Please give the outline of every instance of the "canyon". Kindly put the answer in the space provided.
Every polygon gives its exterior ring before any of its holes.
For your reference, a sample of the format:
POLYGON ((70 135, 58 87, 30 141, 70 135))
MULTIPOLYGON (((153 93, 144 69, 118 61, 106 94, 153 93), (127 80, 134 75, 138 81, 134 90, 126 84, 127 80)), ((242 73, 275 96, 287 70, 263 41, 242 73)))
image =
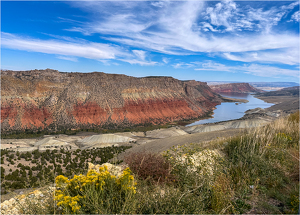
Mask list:
POLYGON ((44 130, 57 131, 65 129, 73 130, 77 129, 104 128, 126 128, 134 126, 153 124, 161 124, 176 121, 194 119, 206 116, 219 104, 223 101, 223 98, 211 89, 205 82, 191 81, 182 81, 169 77, 151 77, 137 78, 124 75, 114 74, 108 74, 100 72, 86 73, 72 73, 60 72, 56 70, 47 69, 45 70, 15 71, 1 71, 1 129, 2 133, 9 133, 13 131, 39 131, 44 130))

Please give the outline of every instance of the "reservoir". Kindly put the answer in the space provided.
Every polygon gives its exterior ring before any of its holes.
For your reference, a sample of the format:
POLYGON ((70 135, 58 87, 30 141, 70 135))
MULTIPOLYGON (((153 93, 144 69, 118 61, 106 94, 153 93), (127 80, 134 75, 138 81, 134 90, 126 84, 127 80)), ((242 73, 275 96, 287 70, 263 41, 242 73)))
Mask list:
POLYGON ((213 118, 206 119, 197 121, 191 124, 190 124, 186 126, 191 126, 200 124, 211 123, 230 120, 237 119, 243 117, 246 111, 250 109, 261 108, 267 108, 272 106, 274 104, 270 103, 267 103, 262 100, 255 98, 252 94, 230 93, 224 93, 219 95, 226 97, 240 99, 245 99, 249 101, 248 103, 241 103, 237 104, 233 102, 227 103, 223 103, 219 105, 217 105, 215 110, 214 111, 213 118))

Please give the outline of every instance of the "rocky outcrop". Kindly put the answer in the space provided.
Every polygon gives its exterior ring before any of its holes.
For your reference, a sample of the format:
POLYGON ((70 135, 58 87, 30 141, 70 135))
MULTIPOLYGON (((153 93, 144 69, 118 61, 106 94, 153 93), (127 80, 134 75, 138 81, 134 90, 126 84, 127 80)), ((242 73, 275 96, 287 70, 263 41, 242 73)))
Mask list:
POLYGON ((259 92, 263 92, 265 91, 256 88, 252 86, 248 83, 231 83, 229 84, 211 85, 210 86, 210 87, 214 92, 219 93, 248 93, 259 92))
POLYGON ((105 164, 99 165, 100 164, 94 165, 94 164, 89 162, 88 165, 88 173, 91 170, 95 170, 98 174, 99 172, 99 168, 102 167, 107 168, 107 171, 111 174, 117 177, 120 177, 122 175, 123 171, 123 170, 128 166, 124 165, 119 166, 108 163, 103 163, 105 164))
POLYGON ((185 82, 169 77, 153 77, 137 78, 124 75, 110 74, 106 74, 101 72, 85 73, 66 73, 48 69, 46 70, 18 71, 1 71, 1 128, 2 132, 20 131, 29 130, 54 130, 69 129, 92 128, 107 128, 128 127, 147 124, 157 124, 189 119, 198 118, 205 115, 212 110, 222 101, 221 97, 210 89, 205 82, 201 82, 191 81, 185 82))
POLYGON ((50 203, 54 202, 50 199, 53 197, 53 193, 55 189, 55 187, 48 187, 47 189, 42 191, 40 190, 35 190, 26 194, 26 195, 21 192, 23 194, 17 195, 15 197, 5 201, 1 203, 1 214, 37 214, 44 214, 45 211, 47 211, 47 207, 49 207, 49 203, 50 203))

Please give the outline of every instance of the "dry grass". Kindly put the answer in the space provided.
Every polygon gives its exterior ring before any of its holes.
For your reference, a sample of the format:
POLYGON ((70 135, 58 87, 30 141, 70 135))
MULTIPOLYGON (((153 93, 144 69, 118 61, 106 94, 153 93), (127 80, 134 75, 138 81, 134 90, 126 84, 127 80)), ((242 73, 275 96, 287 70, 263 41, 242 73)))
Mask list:
POLYGON ((128 155, 124 158, 125 163, 127 163, 130 168, 133 172, 133 173, 137 175, 139 179, 146 180, 147 180, 152 183, 161 183, 170 182, 174 180, 175 180, 175 176, 171 174, 171 166, 170 164, 162 155, 149 152, 140 152, 136 153, 132 153, 128 155))
POLYGON ((224 148, 224 152, 227 154, 228 158, 229 171, 232 178, 236 197, 240 200, 253 199, 258 195, 259 201, 265 203, 259 205, 256 212, 264 212, 274 213, 274 208, 279 207, 278 205, 268 206, 268 202, 270 198, 277 199, 280 203, 280 209, 282 213, 296 212, 297 207, 291 205, 292 200, 290 195, 293 186, 299 185, 299 111, 286 118, 281 118, 264 127, 249 130, 246 134, 240 137, 231 138, 228 145, 224 148))

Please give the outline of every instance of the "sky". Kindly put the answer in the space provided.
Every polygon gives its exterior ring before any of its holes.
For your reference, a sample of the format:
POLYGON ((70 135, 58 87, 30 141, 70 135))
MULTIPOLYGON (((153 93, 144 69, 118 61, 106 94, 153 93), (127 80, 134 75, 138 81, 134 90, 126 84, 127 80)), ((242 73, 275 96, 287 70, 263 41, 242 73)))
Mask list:
POLYGON ((100 72, 129 75, 137 77, 152 76, 170 76, 182 80, 213 81, 257 82, 272 81, 289 81, 299 83, 299 1, 233 1, 229 0, 221 1, 166 1, 1 1, 1 69, 14 70, 27 70, 51 68, 63 72, 100 72))

